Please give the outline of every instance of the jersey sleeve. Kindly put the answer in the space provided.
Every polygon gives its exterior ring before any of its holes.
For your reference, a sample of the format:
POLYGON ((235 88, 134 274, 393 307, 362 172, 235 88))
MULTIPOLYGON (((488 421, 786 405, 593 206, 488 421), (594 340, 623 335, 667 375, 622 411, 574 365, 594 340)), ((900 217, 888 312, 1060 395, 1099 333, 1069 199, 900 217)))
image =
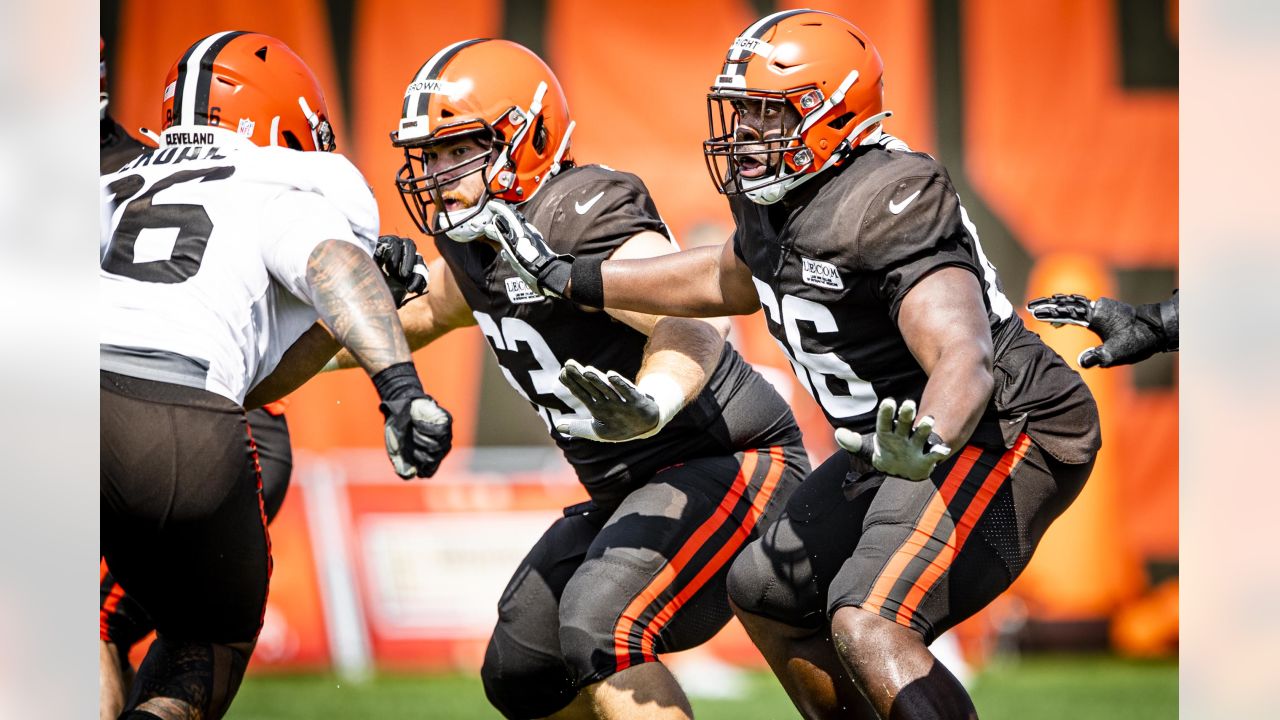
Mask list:
POLYGON ((355 237, 371 254, 375 247, 379 233, 380 221, 378 207, 372 191, 362 174, 344 155, 325 153, 304 153, 319 161, 320 171, 313 180, 313 187, 307 188, 322 195, 341 213, 355 237))
POLYGON ((318 245, 327 240, 337 240, 351 243, 372 255, 371 247, 359 234, 347 215, 326 197, 314 192, 295 190, 283 193, 272 200, 266 207, 267 226, 262 241, 262 257, 269 274, 292 294, 309 304, 315 305, 307 279, 307 264, 312 253, 318 245))
POLYGON ((858 269, 873 273, 879 295, 888 303, 892 317, 896 318, 903 300, 916 283, 943 267, 958 266, 969 270, 981 281, 982 272, 972 240, 968 234, 958 196, 944 169, 932 161, 908 174, 896 176, 872 196, 858 226, 855 262, 858 269))
POLYGON ((619 172, 611 172, 608 176, 582 183, 563 196, 557 209, 553 231, 558 237, 552 240, 557 248, 563 248, 578 257, 610 254, 633 236, 644 231, 654 231, 670 236, 645 185, 635 176, 619 172))

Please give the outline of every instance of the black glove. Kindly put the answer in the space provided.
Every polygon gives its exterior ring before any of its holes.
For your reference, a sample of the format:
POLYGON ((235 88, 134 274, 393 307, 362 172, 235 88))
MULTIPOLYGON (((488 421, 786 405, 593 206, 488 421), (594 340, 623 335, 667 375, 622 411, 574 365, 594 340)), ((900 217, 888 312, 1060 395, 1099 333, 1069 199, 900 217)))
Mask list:
MULTIPOLYGON (((1059 327, 1063 324, 1073 324, 1088 328, 1103 340, 1104 344, 1084 350, 1077 359, 1082 368, 1109 367, 1139 362, 1158 352, 1176 348, 1177 340, 1168 336, 1162 318, 1162 304, 1150 304, 1137 307, 1105 297, 1092 301, 1082 295, 1057 294, 1051 297, 1032 300, 1027 306, 1035 318, 1059 327)), ((1176 294, 1173 303, 1173 327, 1176 334, 1176 294)))
POLYGON ((428 287, 428 273, 424 258, 417 252, 415 241, 410 238, 394 235, 382 235, 378 239, 373 256, 391 291, 397 307, 403 306, 407 301, 425 294, 428 287))
POLYGON ((384 433, 387 452, 397 474, 403 479, 432 476, 450 450, 452 437, 452 416, 423 391, 415 369, 411 361, 391 366, 374 375, 372 379, 382 399, 380 409, 385 418, 384 433))
POLYGON ((484 229, 486 236, 500 244, 502 248, 502 257, 531 289, 545 296, 564 297, 571 278, 574 261, 573 255, 560 255, 553 252, 537 229, 526 220, 522 214, 502 201, 493 200, 487 206, 493 217, 484 229))

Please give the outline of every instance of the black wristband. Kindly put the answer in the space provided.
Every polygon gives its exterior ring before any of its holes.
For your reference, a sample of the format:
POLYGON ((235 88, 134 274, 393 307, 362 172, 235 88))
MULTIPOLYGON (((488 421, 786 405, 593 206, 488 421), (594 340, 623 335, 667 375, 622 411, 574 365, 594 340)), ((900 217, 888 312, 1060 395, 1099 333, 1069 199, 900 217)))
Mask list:
POLYGON ((407 397, 416 397, 425 395, 420 379, 412 362, 402 362, 388 367, 373 375, 371 379, 382 401, 388 402, 407 397))
POLYGON ((1172 298, 1159 304, 1161 324, 1164 330, 1166 351, 1174 351, 1179 349, 1179 292, 1175 290, 1172 298))
POLYGON ((596 308, 604 308, 602 269, 602 265, 606 258, 602 256, 596 256, 575 258, 571 272, 570 299, 579 304, 596 308))
POLYGON ((1169 350, 1169 342, 1162 316, 1161 302, 1135 306, 1135 319, 1148 327, 1158 340, 1158 345, 1152 350, 1161 351, 1169 350))

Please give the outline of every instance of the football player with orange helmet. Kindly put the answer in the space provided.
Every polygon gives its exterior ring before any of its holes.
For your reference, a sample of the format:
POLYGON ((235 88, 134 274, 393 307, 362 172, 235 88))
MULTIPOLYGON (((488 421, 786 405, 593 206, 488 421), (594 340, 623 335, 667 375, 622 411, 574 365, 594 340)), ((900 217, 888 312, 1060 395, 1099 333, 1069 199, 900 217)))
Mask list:
POLYGON ((840 450, 806 478, 773 529, 738 556, 727 586, 738 615, 805 717, 971 718, 977 714, 963 686, 929 653, 929 642, 1003 593, 1024 568, 1046 528, 1073 500, 1089 475, 1100 441, 1096 405, 1081 379, 1015 315, 944 167, 884 132, 883 60, 865 32, 837 15, 811 10, 787 10, 760 19, 735 37, 707 98, 711 134, 703 148, 713 183, 728 197, 737 230, 729 243, 647 260, 572 258, 554 251, 526 226, 495 221, 485 227, 503 244, 504 255, 532 288, 591 306, 688 316, 763 313, 769 329, 835 430, 840 450))
POLYGON ((320 319, 368 372, 382 401, 388 456, 401 477, 431 476, 450 447, 450 417, 422 390, 389 288, 374 258, 379 214, 368 184, 350 162, 337 154, 321 86, 305 63, 277 38, 235 30, 198 39, 174 65, 165 79, 160 147, 143 152, 101 180, 106 219, 101 242, 101 553, 118 582, 155 623, 157 635, 137 673, 122 718, 222 717, 235 695, 262 623, 271 566, 259 459, 246 423, 245 397, 272 373, 286 351, 320 319))
POLYGON ((510 384, 531 404, 585 487, 592 501, 566 510, 529 552, 504 591, 481 674, 488 699, 506 717, 688 718, 689 702, 659 656, 705 642, 732 617, 724 582, 733 556, 768 528, 808 467, 796 424, 783 399, 724 341, 728 323, 589 309, 539 296, 499 259, 497 245, 484 231, 496 218, 517 223, 522 212, 546 232, 547 242, 558 251, 590 257, 650 257, 678 250, 643 182, 635 176, 600 165, 575 163, 569 105, 557 77, 534 52, 506 40, 469 40, 446 47, 422 65, 406 89, 393 142, 406 156, 395 182, 418 228, 433 235, 441 257, 431 267, 432 294, 400 311, 408 337, 415 349, 459 326, 479 325, 510 384))
MULTIPOLYGON (((103 720, 115 720, 123 706, 134 674, 129 659, 130 649, 155 628, 151 619, 132 597, 126 594, 103 563, 100 569, 100 709, 103 720)), ((273 521, 282 504, 289 485, 292 467, 292 454, 288 425, 284 413, 284 402, 279 402, 247 411, 247 420, 251 429, 261 470, 263 503, 268 525, 273 521)), ((100 38, 100 156, 101 174, 112 172, 153 146, 138 140, 110 116, 104 41, 100 38)))

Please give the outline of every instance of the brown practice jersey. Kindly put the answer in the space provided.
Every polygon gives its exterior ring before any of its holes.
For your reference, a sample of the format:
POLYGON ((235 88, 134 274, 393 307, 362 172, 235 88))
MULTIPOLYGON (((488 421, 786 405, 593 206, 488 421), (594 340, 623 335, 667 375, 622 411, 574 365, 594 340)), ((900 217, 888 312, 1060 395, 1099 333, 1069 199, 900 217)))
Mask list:
POLYGON ((903 300, 916 283, 939 268, 958 267, 971 271, 980 282, 994 343, 996 388, 973 439, 1013 439, 1023 428, 1055 457, 1068 462, 1086 462, 1101 444, 1090 394, 1076 373, 1024 326, 1003 293, 995 268, 983 254, 976 228, 971 223, 945 169, 928 155, 909 151, 899 142, 863 146, 842 164, 794 190, 776 205, 761 206, 740 195, 730 199, 736 226, 734 250, 750 270, 771 333, 787 355, 799 379, 822 408, 832 426, 863 432, 873 431, 877 404, 884 398, 919 401, 928 378, 908 347, 896 324, 903 300))
MULTIPOLYGON (((531 403, 593 497, 602 504, 614 504, 657 470, 694 457, 730 454, 741 449, 794 442, 800 434, 784 401, 728 344, 705 389, 660 432, 651 438, 623 443, 603 443, 560 435, 554 428, 563 419, 591 419, 588 410, 557 379, 562 366, 569 359, 619 373, 634 381, 643 359, 646 336, 606 314, 562 300, 545 298, 531 291, 485 242, 458 243, 438 234, 435 244, 455 277, 508 382, 531 403)), ((599 165, 585 165, 560 172, 519 208, 555 251, 580 257, 607 256, 638 232, 649 231, 670 235, 640 178, 599 165)))

